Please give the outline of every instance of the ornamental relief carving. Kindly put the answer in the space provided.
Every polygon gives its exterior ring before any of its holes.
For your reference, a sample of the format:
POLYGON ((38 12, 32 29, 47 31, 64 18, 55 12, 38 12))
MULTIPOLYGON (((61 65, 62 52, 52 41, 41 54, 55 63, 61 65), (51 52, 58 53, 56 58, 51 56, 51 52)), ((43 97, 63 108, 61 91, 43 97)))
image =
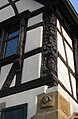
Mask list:
POLYGON ((44 24, 43 29, 44 29, 43 34, 43 40, 42 55, 42 63, 41 72, 41 76, 45 76, 48 75, 53 74, 57 76, 57 38, 56 23, 56 18, 52 12, 51 10, 46 10, 43 15, 43 26, 44 24))

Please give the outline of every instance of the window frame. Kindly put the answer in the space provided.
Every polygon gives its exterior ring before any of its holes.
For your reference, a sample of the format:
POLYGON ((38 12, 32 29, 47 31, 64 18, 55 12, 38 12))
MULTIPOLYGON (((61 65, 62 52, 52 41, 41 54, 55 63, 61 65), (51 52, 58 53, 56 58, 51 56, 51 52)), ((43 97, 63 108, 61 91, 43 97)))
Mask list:
MULTIPOLYGON (((6 39, 7 38, 3 39, 6 33, 6 31, 8 31, 12 29, 10 28, 18 27, 19 29, 19 37, 20 37, 21 32, 21 21, 23 18, 27 21, 29 17, 30 19, 30 12, 31 11, 27 10, 21 13, 6 20, 0 23, 0 31, 2 31, 2 39, 1 43, 2 45, 0 51, 0 67, 1 67, 7 64, 12 63, 15 59, 19 58, 20 54, 19 55, 20 47, 21 46, 18 46, 18 50, 16 54, 13 55, 8 57, 4 57, 5 49, 5 43, 6 39)), ((19 40, 21 39, 19 38, 19 40)))
MULTIPOLYGON (((8 56, 6 56, 7 45, 9 41, 15 40, 13 38, 9 39, 8 38, 9 33, 8 33, 7 29, 3 28, 5 29, 2 29, 2 37, 1 42, 0 55, 0 60, 7 59, 8 57, 12 57, 13 55, 17 55, 17 51, 15 54, 11 54, 8 56)), ((15 27, 16 30, 16 27, 19 28, 19 27, 20 26, 16 26, 15 27)), ((18 42, 19 40, 19 33, 18 35, 18 42)), ((19 46, 19 41, 18 44, 19 46)), ((11 28, 12 28, 12 27, 11 26, 11 28)), ((20 30, 21 29, 19 29, 19 30, 20 30)))
MULTIPOLYGON (((17 52, 19 44, 19 33, 18 31, 18 35, 15 36, 17 37, 13 36, 12 38, 8 38, 9 36, 9 31, 7 31, 7 35, 8 34, 6 41, 5 39, 5 47, 4 56, 2 57, 6 58, 14 55, 17 55, 17 52), (16 53, 11 54, 8 56, 6 56, 8 45, 8 44, 10 41, 14 41, 16 39, 14 38, 18 38, 17 48, 15 49, 16 51, 15 50, 16 53)), ((15 27, 15 29, 17 28, 19 30, 19 26, 15 27)), ((17 30, 13 30, 14 32, 11 33, 17 32, 16 31, 17 30)))
MULTIPOLYGON (((7 119, 5 117, 6 113, 10 112, 8 111, 14 111, 15 110, 19 111, 19 109, 22 109, 23 113, 24 113, 23 118, 24 119, 28 118, 27 117, 27 110, 28 104, 26 103, 24 104, 17 105, 15 106, 9 107, 2 109, 1 114, 1 119, 7 119)), ((13 112, 11 112, 11 113, 12 113, 13 112)))

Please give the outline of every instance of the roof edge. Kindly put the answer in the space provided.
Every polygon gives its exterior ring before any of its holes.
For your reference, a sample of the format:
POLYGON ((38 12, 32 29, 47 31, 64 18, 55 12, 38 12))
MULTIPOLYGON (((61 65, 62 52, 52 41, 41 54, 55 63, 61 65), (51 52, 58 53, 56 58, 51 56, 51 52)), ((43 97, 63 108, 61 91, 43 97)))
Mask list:
POLYGON ((64 4, 68 7, 67 8, 72 16, 78 25, 78 15, 75 9, 72 4, 69 0, 63 0, 64 4))

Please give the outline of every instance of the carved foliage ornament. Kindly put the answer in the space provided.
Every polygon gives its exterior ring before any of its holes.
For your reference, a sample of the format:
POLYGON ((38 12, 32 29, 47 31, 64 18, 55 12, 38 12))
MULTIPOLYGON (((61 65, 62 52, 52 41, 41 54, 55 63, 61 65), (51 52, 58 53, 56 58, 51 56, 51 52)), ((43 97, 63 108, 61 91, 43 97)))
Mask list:
POLYGON ((42 76, 51 74, 52 73, 56 75, 57 75, 57 39, 56 24, 56 17, 54 15, 51 10, 46 10, 43 15, 43 25, 44 29, 43 36, 43 40, 42 55, 42 63, 41 74, 42 76))

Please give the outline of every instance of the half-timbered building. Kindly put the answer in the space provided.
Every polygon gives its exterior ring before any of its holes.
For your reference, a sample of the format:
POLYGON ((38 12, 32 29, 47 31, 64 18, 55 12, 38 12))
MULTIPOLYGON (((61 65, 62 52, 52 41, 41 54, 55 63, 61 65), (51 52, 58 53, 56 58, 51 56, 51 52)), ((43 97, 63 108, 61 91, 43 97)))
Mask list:
POLYGON ((0 0, 0 118, 3 119, 60 119, 65 119, 75 112, 78 112, 78 15, 69 0, 0 0))

